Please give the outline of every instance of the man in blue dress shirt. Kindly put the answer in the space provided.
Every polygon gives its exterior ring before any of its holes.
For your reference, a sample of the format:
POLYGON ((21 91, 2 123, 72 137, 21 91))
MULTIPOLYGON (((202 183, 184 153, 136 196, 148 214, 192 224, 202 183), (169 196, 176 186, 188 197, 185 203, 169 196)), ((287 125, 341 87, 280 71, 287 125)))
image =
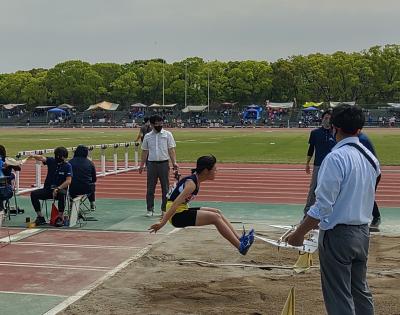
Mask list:
POLYGON ((379 163, 375 156, 361 144, 357 136, 364 124, 365 118, 360 107, 347 105, 340 105, 333 110, 332 115, 333 130, 337 143, 330 153, 324 159, 319 170, 318 183, 316 190, 316 202, 307 213, 306 217, 296 230, 287 237, 288 243, 295 246, 303 245, 305 233, 319 226, 320 230, 319 239, 319 251, 322 289, 327 313, 331 315, 374 315, 374 306, 372 296, 366 280, 368 252, 369 246, 369 231, 368 224, 371 218, 373 205, 375 197, 375 185, 380 172, 379 163))

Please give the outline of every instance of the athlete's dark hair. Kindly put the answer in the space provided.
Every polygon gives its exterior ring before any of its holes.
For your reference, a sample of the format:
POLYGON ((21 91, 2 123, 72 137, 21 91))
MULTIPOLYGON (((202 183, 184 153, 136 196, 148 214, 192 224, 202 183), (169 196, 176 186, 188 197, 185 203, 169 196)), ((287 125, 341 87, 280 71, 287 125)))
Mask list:
POLYGON ((149 121, 149 117, 144 117, 144 118, 143 122, 146 123, 149 121))
POLYGON ((196 173, 198 174, 202 172, 202 171, 206 169, 210 170, 213 168, 217 161, 215 157, 216 156, 210 155, 206 156, 202 156, 197 159, 196 168, 191 170, 193 172, 191 173, 196 173))
POLYGON ((68 158, 68 150, 64 147, 57 147, 54 151, 54 153, 55 157, 59 157, 68 158))
POLYGON ((354 135, 358 130, 363 128, 365 121, 365 117, 363 112, 361 108, 357 106, 347 105, 349 104, 345 104, 337 106, 333 109, 332 114, 331 121, 333 126, 339 128, 345 133, 350 135, 354 135))

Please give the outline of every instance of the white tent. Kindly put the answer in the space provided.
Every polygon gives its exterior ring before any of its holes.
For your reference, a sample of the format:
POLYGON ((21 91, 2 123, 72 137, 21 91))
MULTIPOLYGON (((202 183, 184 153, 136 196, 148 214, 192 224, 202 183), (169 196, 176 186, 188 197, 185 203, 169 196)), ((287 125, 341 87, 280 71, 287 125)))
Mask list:
POLYGON ((68 104, 65 103, 60 105, 59 104, 58 108, 65 109, 71 109, 76 108, 72 105, 68 104))
POLYGON ((35 109, 40 110, 46 110, 57 107, 55 106, 39 106, 35 107, 35 109))
POLYGON ((201 105, 199 106, 188 106, 183 109, 182 108, 182 112, 186 113, 191 112, 202 112, 209 107, 206 105, 201 105))
POLYGON ((349 102, 345 102, 345 101, 343 102, 329 102, 330 107, 333 108, 341 104, 345 104, 353 106, 355 105, 355 101, 349 102))
POLYGON ((8 104, 2 105, 4 109, 9 110, 10 110, 23 106, 27 105, 24 103, 22 104, 8 104))
POLYGON ((108 110, 110 111, 114 111, 118 108, 119 104, 112 103, 104 101, 103 102, 92 105, 91 104, 87 110, 86 108, 86 111, 98 109, 108 110))
POLYGON ((146 108, 147 106, 147 105, 140 103, 136 103, 129 106, 132 108, 146 108))
POLYGON ((394 108, 400 108, 400 103, 386 103, 389 105, 394 108))
POLYGON ((293 102, 281 103, 273 103, 269 102, 266 106, 266 107, 275 108, 292 108, 293 106, 293 102))
POLYGON ((172 108, 176 106, 178 104, 168 104, 162 105, 154 103, 148 107, 151 108, 172 108))

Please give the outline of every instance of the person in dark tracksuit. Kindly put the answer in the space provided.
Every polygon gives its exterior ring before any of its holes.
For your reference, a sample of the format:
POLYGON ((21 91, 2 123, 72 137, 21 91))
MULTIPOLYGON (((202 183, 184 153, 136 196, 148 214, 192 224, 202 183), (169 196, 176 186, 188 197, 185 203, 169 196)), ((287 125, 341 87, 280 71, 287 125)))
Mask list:
MULTIPOLYGON (((370 224, 370 230, 371 232, 375 232, 379 231, 379 226, 381 223, 381 214, 378 206, 376 201, 375 199, 372 214, 372 220, 370 224)), ((358 136, 359 139, 362 144, 376 157, 377 157, 375 149, 372 143, 365 133, 361 132, 360 132, 358 136)), ((376 184, 378 185, 380 180, 380 176, 376 184)))
POLYGON ((146 196, 147 212, 146 216, 152 216, 154 211, 154 195, 157 181, 160 180, 162 195, 161 212, 162 216, 166 210, 167 198, 166 196, 169 190, 169 161, 170 159, 174 170, 178 171, 178 166, 176 162, 176 153, 175 149, 176 145, 174 138, 171 132, 163 129, 163 118, 157 115, 155 115, 150 117, 150 123, 153 130, 144 136, 142 147, 141 163, 139 169, 139 173, 142 173, 147 163, 147 191, 146 196))
POLYGON ((5 209, 5 202, 10 199, 13 195, 12 182, 15 178, 13 171, 21 171, 21 167, 19 166, 7 165, 6 159, 7 155, 5 147, 2 145, 0 145, 0 177, 2 180, 0 183, 0 189, 4 189, 2 190, 9 196, 4 196, 0 195, 0 211, 6 210, 5 209))
POLYGON ((74 176, 72 179, 72 181, 69 192, 72 199, 80 195, 87 195, 90 203, 91 210, 95 210, 95 184, 97 180, 96 169, 93 162, 88 159, 88 155, 89 151, 87 147, 83 145, 79 145, 74 152, 74 157, 68 162, 71 164, 74 176))
POLYGON ((144 117, 143 124, 140 128, 139 132, 136 139, 135 138, 135 142, 137 142, 140 140, 142 144, 143 142, 144 136, 152 130, 150 124, 149 118, 148 117, 144 117))
POLYGON ((304 208, 304 214, 306 214, 310 207, 314 204, 315 200, 315 191, 317 184, 318 171, 323 160, 326 156, 336 144, 335 140, 332 135, 331 130, 330 117, 331 119, 331 109, 325 111, 322 115, 322 126, 318 128, 311 131, 309 139, 309 146, 307 154, 307 158, 305 170, 307 174, 311 174, 310 167, 310 163, 314 154, 314 158, 312 176, 309 188, 306 204, 304 208))
POLYGON ((58 200, 58 216, 55 222, 55 226, 59 227, 63 226, 63 213, 64 215, 66 196, 68 187, 71 183, 73 174, 71 164, 65 161, 68 157, 68 152, 66 148, 62 147, 59 147, 54 150, 54 158, 50 157, 45 157, 41 155, 32 155, 29 157, 41 162, 45 165, 47 165, 48 170, 43 189, 38 189, 31 192, 31 201, 34 209, 37 214, 37 217, 35 221, 36 225, 42 225, 47 223, 41 211, 40 200, 53 199, 58 200))

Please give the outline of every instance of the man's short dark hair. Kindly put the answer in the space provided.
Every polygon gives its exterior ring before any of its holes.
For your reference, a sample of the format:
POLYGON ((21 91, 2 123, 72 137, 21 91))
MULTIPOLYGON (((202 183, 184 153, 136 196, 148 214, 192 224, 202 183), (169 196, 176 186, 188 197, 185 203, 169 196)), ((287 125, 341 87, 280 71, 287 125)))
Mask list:
POLYGON ((333 126, 341 129, 344 133, 352 135, 356 134, 358 130, 363 128, 365 121, 365 117, 363 112, 361 108, 357 106, 347 105, 349 104, 345 104, 337 106, 333 109, 332 114, 331 121, 333 126))
POLYGON ((54 153, 55 157, 59 157, 68 158, 68 150, 64 147, 57 147, 54 151, 54 153))
POLYGON ((88 151, 89 153, 88 147, 87 147, 84 145, 78 145, 78 147, 76 149, 74 153, 74 157, 80 157, 87 158, 88 156, 88 151))
POLYGON ((144 123, 147 123, 149 121, 149 117, 144 117, 144 123))
POLYGON ((323 119, 325 115, 332 115, 332 109, 328 109, 324 111, 321 117, 323 119))
POLYGON ((150 118, 150 122, 151 124, 155 124, 157 122, 163 122, 163 118, 161 116, 157 115, 152 115, 150 118))

